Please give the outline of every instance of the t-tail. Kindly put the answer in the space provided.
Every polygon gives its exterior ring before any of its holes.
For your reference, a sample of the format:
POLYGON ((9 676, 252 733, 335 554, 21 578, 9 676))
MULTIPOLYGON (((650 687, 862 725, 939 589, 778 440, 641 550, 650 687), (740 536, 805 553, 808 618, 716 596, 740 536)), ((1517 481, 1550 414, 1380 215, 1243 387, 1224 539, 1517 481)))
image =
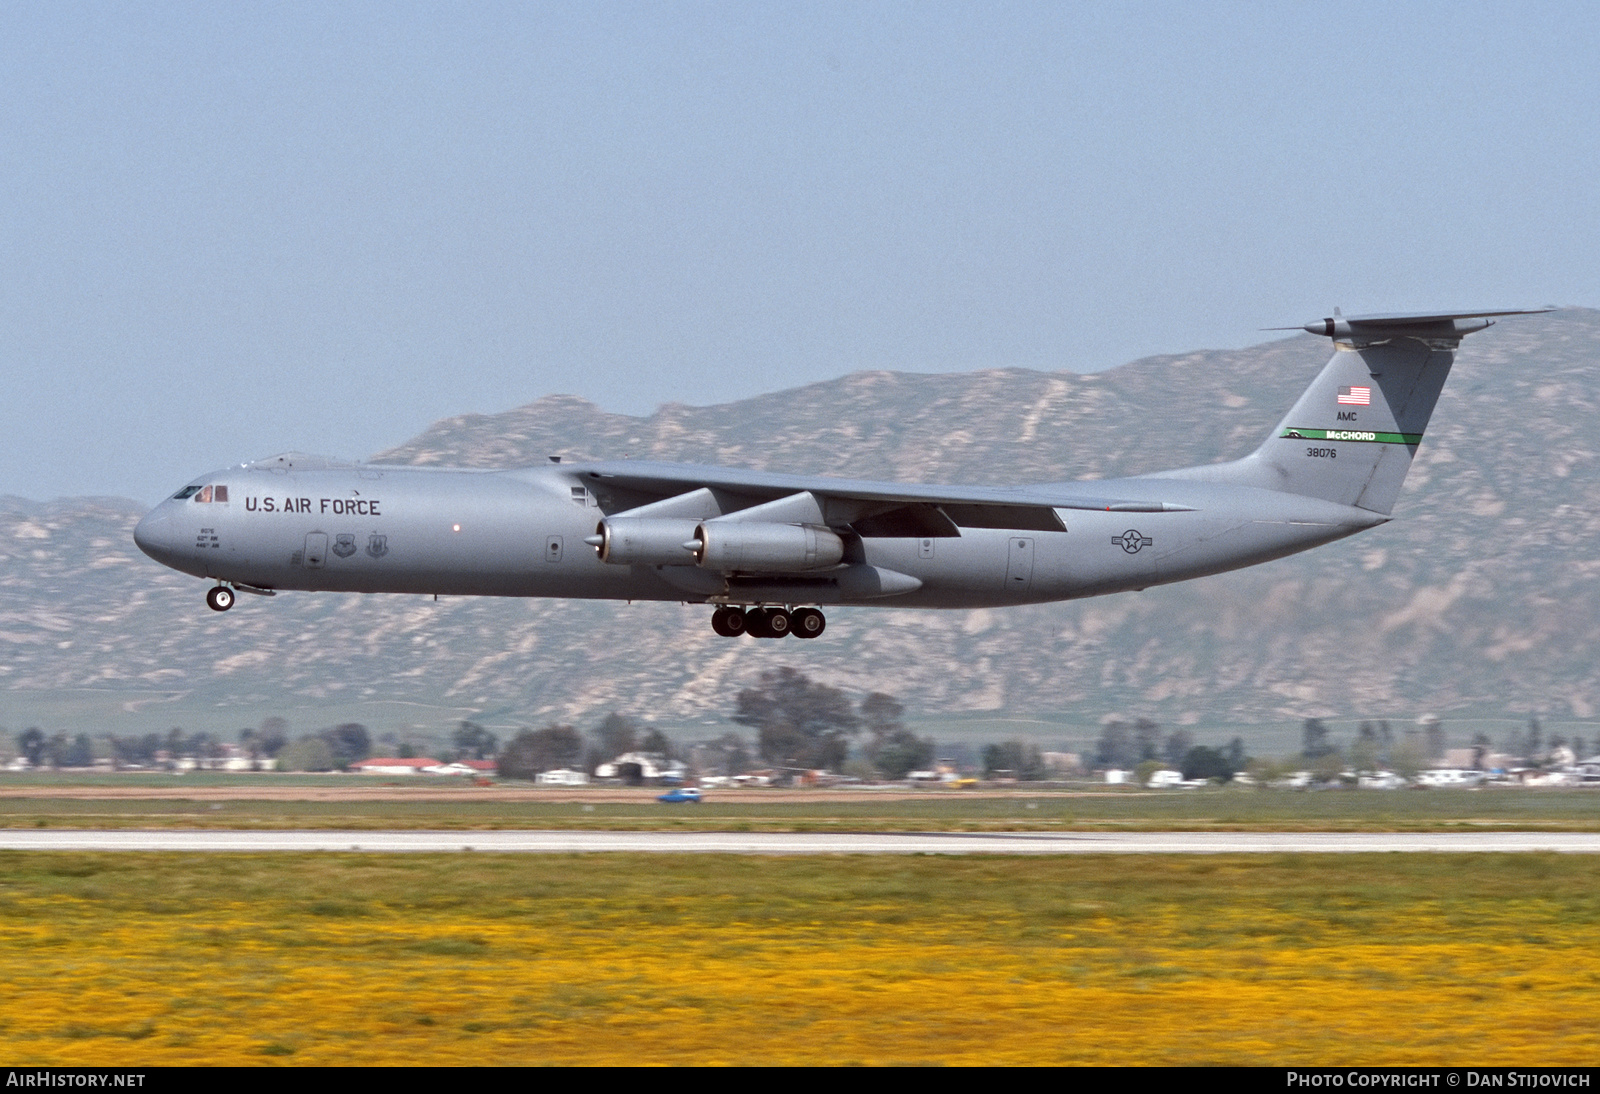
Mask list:
POLYGON ((1543 313, 1551 308, 1478 312, 1430 313, 1335 316, 1303 325, 1307 332, 1332 338, 1336 349, 1330 361, 1257 451, 1238 461, 1163 473, 1159 476, 1244 485, 1313 497, 1386 515, 1390 514, 1449 372, 1461 338, 1494 324, 1494 317, 1543 313))

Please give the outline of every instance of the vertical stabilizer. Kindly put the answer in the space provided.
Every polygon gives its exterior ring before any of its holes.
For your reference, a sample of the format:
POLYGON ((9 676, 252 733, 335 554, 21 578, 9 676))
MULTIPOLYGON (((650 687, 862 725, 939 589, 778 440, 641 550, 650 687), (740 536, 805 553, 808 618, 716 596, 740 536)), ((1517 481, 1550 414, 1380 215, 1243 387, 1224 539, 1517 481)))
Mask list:
POLYGON ((1386 515, 1391 512, 1453 362, 1461 337, 1491 325, 1490 316, 1527 312, 1468 313, 1335 317, 1304 325, 1306 331, 1334 338, 1336 350, 1326 366, 1255 453, 1239 461, 1164 473, 1159 476, 1232 483, 1309 496, 1386 515))

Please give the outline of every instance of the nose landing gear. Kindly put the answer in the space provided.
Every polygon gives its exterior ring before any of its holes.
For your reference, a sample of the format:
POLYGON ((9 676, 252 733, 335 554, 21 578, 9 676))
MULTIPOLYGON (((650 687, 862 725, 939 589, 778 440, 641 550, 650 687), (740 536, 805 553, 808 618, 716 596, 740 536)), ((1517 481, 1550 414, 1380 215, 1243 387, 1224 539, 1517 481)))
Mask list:
POLYGON ((208 607, 217 612, 225 612, 233 606, 236 597, 234 591, 226 586, 218 585, 207 591, 205 599, 208 607))
POLYGON ((757 638, 782 638, 791 633, 800 638, 814 638, 822 633, 827 624, 823 612, 814 608, 802 608, 789 611, 782 608, 752 608, 747 611, 733 606, 725 606, 715 610, 711 620, 713 629, 719 636, 734 637, 744 633, 757 638))

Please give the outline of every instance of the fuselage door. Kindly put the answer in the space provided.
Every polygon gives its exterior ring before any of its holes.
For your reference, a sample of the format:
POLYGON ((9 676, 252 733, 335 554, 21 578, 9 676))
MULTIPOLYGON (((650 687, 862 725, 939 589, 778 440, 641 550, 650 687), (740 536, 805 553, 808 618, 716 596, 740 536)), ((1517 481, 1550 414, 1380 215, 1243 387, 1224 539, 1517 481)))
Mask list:
POLYGON ((1025 595, 1030 591, 1033 571, 1035 541, 1031 538, 1010 538, 1008 548, 1006 587, 1008 592, 1013 595, 1025 595))
POLYGON ((328 552, 328 534, 319 532, 308 534, 306 538, 303 563, 306 568, 315 569, 324 567, 328 552))
POLYGON ((544 557, 547 562, 556 563, 561 562, 563 551, 563 536, 546 536, 544 557))

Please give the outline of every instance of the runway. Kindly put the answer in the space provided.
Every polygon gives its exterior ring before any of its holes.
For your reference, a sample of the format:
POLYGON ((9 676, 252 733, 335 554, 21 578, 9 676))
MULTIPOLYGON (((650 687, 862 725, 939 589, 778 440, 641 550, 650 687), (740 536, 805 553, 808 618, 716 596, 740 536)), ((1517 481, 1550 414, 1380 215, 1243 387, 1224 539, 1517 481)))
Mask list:
POLYGON ((1580 854, 1600 854, 1600 833, 1499 831, 1491 832, 1351 833, 1318 832, 958 833, 764 833, 551 831, 394 831, 42 830, 0 830, 0 850, 41 851, 261 853, 265 852, 484 853, 550 854, 605 853, 785 855, 910 854, 972 855, 1392 853, 1397 852, 1476 853, 1554 852, 1580 854))

